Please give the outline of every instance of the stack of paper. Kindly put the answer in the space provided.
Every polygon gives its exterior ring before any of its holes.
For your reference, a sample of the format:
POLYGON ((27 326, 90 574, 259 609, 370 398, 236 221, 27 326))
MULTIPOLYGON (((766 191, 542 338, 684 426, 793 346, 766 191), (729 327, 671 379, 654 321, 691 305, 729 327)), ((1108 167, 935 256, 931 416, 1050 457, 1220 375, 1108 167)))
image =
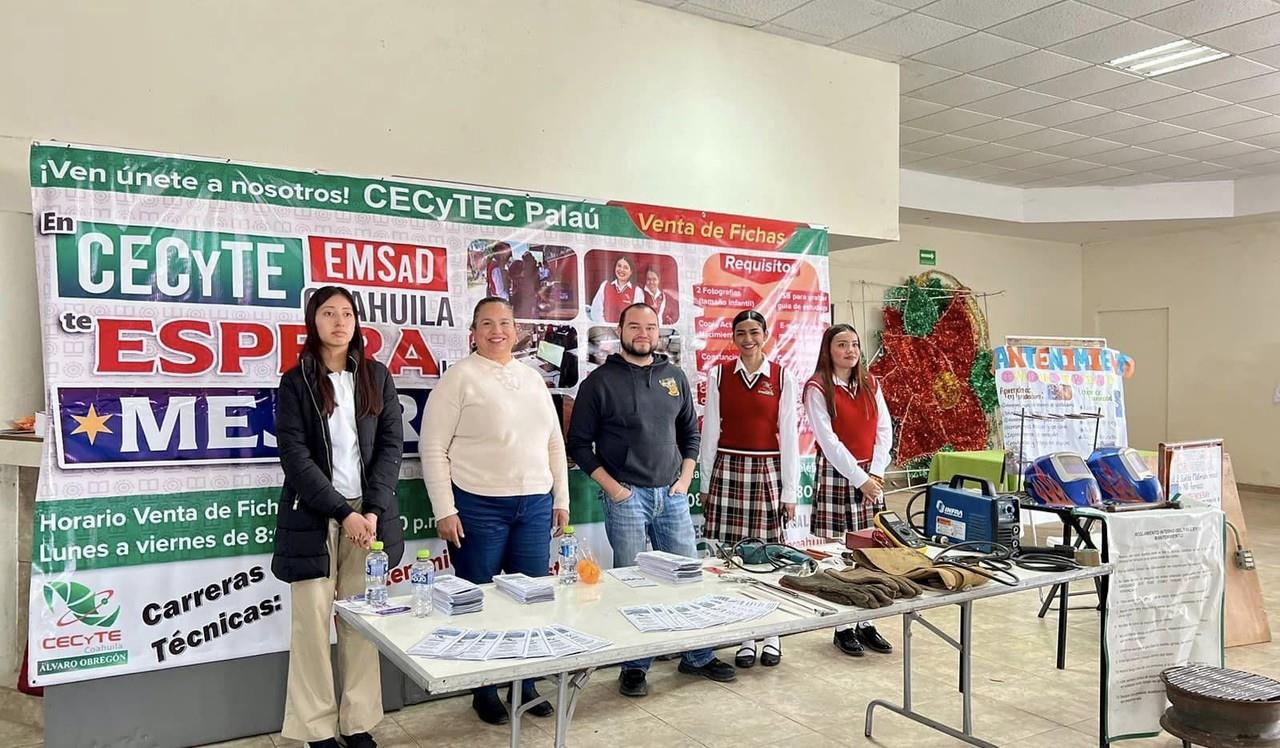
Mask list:
POLYGON ((646 573, 661 580, 678 584, 697 582, 702 581, 702 563, 700 559, 682 556, 662 551, 648 551, 637 554, 636 559, 639 568, 646 573))
POLYGON ((551 578, 547 577, 539 578, 533 578, 521 573, 497 575, 493 579, 497 588, 511 596, 523 604, 551 601, 555 600, 555 586, 551 578))
POLYGON ((663 605, 636 605, 619 607, 620 612, 641 632, 702 629, 727 624, 744 622, 765 616, 777 609, 777 602, 758 601, 711 594, 686 603, 663 605))
POLYGON ((473 660, 520 659, 547 657, 559 657, 591 651, 609 646, 610 642, 560 625, 535 629, 523 629, 501 632, 444 627, 437 629, 407 650, 410 655, 440 659, 473 660))
POLYGON ((453 575, 437 576, 434 581, 432 594, 434 607, 446 615, 456 615, 481 611, 483 607, 483 592, 479 587, 468 581, 453 575))

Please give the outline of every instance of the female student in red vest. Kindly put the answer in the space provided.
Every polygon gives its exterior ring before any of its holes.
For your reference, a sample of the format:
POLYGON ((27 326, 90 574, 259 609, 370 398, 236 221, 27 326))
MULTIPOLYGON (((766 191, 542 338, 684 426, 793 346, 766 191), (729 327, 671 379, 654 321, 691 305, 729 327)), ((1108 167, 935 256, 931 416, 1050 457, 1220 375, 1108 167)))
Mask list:
MULTIPOLYGON (((815 372, 804 386, 804 406, 818 445, 815 474, 816 489, 811 520, 811 532, 816 536, 843 539, 845 532, 870 527, 875 513, 884 510, 883 477, 890 460, 889 453, 892 441, 892 426, 888 409, 878 384, 870 377, 862 363, 860 337, 850 324, 836 324, 824 331, 815 372)), ((848 656, 862 656, 865 649, 886 653, 893 651, 891 645, 868 623, 837 628, 834 635, 834 645, 848 656)))
MULTIPOLYGON (((794 518, 799 476, 799 469, 796 385, 788 371, 767 359, 764 350, 768 335, 765 318, 754 310, 745 310, 733 318, 733 340, 739 352, 738 360, 718 366, 709 371, 700 456, 703 477, 709 484, 703 495, 707 536, 728 544, 755 537, 771 543, 782 543, 785 522, 794 518)), ((760 663, 765 666, 776 666, 781 660, 780 640, 776 636, 765 639, 760 651, 760 663)), ((756 663, 757 643, 749 640, 740 647, 734 660, 737 667, 748 668, 756 663)))
POLYGON ((617 323, 622 310, 634 303, 644 302, 644 292, 634 282, 635 269, 633 261, 628 256, 619 256, 614 264, 614 278, 601 283, 594 295, 589 310, 589 319, 594 322, 613 325, 617 323))

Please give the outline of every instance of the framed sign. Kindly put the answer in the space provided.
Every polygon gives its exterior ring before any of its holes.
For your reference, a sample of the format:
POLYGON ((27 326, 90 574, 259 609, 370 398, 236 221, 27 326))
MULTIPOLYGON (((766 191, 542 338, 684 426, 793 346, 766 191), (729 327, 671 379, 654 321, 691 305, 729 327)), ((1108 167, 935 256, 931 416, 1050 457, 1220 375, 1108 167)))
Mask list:
POLYGON ((1223 439, 1211 439, 1200 441, 1165 443, 1159 445, 1159 462, 1158 477, 1167 498, 1178 497, 1199 502, 1218 509, 1222 508, 1223 486, 1223 439))

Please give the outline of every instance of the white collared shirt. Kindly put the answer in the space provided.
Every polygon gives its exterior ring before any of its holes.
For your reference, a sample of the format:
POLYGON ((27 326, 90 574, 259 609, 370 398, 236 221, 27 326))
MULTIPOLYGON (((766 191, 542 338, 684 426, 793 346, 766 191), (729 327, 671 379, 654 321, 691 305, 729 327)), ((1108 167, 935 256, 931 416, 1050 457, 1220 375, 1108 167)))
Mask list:
POLYGON ((337 492, 349 499, 362 497, 361 460, 356 421, 354 397, 354 377, 350 371, 330 372, 328 376, 333 386, 335 407, 328 419, 332 457, 332 484, 337 492))
MULTIPOLYGON (((795 503, 799 486, 799 459, 798 400, 793 376, 785 371, 779 405, 778 426, 781 468, 781 500, 785 503, 795 503)), ((719 403, 719 390, 721 366, 717 366, 708 371, 708 377, 700 452, 700 460, 703 490, 709 487, 721 430, 721 417, 719 403)), ((773 368, 767 357, 756 372, 748 372, 742 360, 738 357, 733 374, 742 376, 749 387, 753 387, 760 376, 771 376, 773 368)))
POLYGON ((625 293, 629 286, 632 290, 631 295, 632 303, 644 302, 644 292, 642 288, 634 286, 630 281, 621 285, 616 278, 609 281, 602 282, 598 288, 589 307, 589 317, 592 321, 612 324, 616 324, 618 320, 605 320, 604 315, 604 298, 606 286, 611 284, 620 293, 625 293))
MULTIPOLYGON (((848 449, 835 434, 831 418, 827 410, 825 398, 820 388, 810 387, 805 390, 804 403, 812 430, 825 458, 855 487, 861 487, 868 479, 868 470, 863 469, 848 449)), ((892 421, 881 388, 877 386, 875 392, 877 415, 876 436, 873 454, 869 467, 869 474, 882 476, 889 465, 893 434, 892 421)), ((849 390, 849 384, 836 378, 835 385, 849 390)))

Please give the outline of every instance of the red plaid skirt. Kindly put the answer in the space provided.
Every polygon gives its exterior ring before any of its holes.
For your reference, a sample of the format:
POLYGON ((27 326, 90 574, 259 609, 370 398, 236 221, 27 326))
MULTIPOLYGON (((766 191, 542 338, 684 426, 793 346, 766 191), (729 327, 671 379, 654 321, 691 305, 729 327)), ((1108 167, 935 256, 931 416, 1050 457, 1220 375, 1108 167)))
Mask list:
POLYGON ((779 455, 746 455, 721 451, 717 453, 708 489, 703 493, 705 523, 705 535, 725 543, 735 543, 747 537, 758 537, 767 542, 782 542, 784 525, 780 516, 781 464, 779 455))
POLYGON ((871 527, 874 514, 885 509, 883 498, 874 503, 863 501, 862 491, 855 488, 818 450, 815 471, 816 488, 811 517, 811 533, 816 536, 843 540, 845 532, 859 530, 871 527))

